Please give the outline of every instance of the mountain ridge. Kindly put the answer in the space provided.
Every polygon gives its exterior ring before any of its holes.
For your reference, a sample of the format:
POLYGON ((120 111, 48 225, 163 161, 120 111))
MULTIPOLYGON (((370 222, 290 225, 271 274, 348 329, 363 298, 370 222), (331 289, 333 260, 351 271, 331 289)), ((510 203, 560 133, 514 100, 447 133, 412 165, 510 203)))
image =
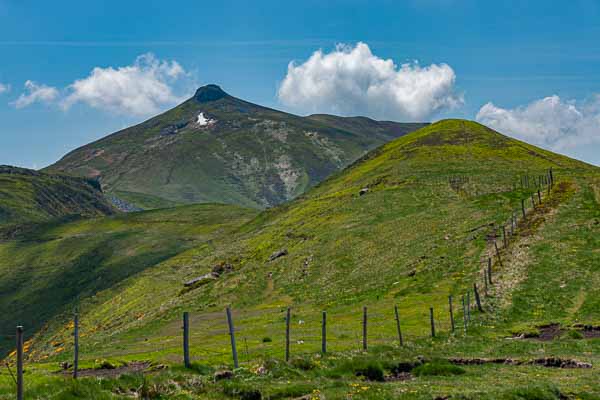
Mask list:
POLYGON ((117 212, 105 199, 99 183, 93 179, 81 178, 63 175, 51 174, 23 168, 5 165, 0 165, 0 225, 43 222, 63 217, 75 215, 93 217, 111 215, 117 212))
POLYGON ((164 200, 164 203, 180 203, 217 202, 260 208, 269 207, 290 200, 379 145, 425 125, 421 123, 402 123, 330 116, 316 116, 302 117, 254 104, 231 96, 216 85, 208 85, 198 89, 192 97, 178 106, 144 122, 114 133, 72 151, 45 170, 95 178, 99 180, 106 192, 134 204, 144 195, 164 200), (132 198, 129 193, 138 195, 132 198))

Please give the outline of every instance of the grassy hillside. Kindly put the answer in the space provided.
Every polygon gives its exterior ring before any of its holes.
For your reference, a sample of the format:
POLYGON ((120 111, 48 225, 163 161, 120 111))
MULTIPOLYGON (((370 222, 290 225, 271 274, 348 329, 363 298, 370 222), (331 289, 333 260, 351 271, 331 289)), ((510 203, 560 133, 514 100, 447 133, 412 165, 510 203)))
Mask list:
POLYGON ((116 211, 105 199, 98 184, 92 180, 56 175, 52 175, 26 169, 8 166, 0 166, 0 226, 10 224, 17 224, 25 222, 38 222, 71 215, 94 216, 110 215, 116 211))
MULTIPOLYGON (((185 250, 203 244, 210 247, 210 241, 221 235, 226 235, 233 229, 253 217, 255 211, 232 206, 204 204, 161 210, 128 214, 105 218, 63 220, 30 226, 14 239, 0 242, 0 308, 11 311, 0 314, 1 332, 5 332, 18 321, 28 327, 29 332, 45 329, 62 318, 65 312, 70 314, 81 301, 93 302, 96 295, 106 289, 120 290, 123 281, 185 250)), ((12 342, 3 337, 0 341, 0 350, 5 351, 12 346, 12 342)), ((187 266, 181 265, 175 269, 185 270, 187 266)))
MULTIPOLYGON (((81 298, 84 366, 93 367, 96 359, 108 359, 117 364, 145 360, 172 365, 181 363, 181 312, 191 312, 192 352, 196 372, 173 369, 148 378, 149 387, 168 398, 290 398, 302 397, 336 399, 449 398, 501 398, 520 399, 597 398, 600 342, 588 328, 600 326, 598 251, 600 244, 600 169, 509 138, 473 122, 447 119, 407 135, 375 150, 290 203, 260 213, 256 218, 202 245, 192 247, 96 292, 93 298, 81 298), (232 306, 243 369, 231 380, 214 383, 207 373, 215 366, 232 363, 223 307, 232 306), (473 309, 467 334, 463 332, 461 299, 474 285, 478 283, 485 313, 473 309), (181 283, 202 275, 221 265, 230 265, 233 270, 206 284, 186 289, 181 283), (550 368, 527 362, 552 357, 590 363, 592 368, 550 368), (291 343, 292 363, 283 363, 285 308, 292 307, 291 343), (321 311, 328 311, 329 356, 319 355, 321 311), (362 306, 369 307, 369 352, 360 352, 362 306), (502 359, 496 363, 458 367, 461 373, 439 360, 502 359), (515 211, 520 215, 517 228, 504 247, 500 229, 515 211), (533 180, 545 175, 551 167, 556 181, 550 189, 541 184, 541 206, 533 180), (493 279, 485 295, 482 272, 490 256, 493 260, 493 279), (428 365, 401 376, 398 366, 424 359, 428 365), (399 348, 393 306, 398 306, 405 346, 399 348), (453 295, 457 330, 451 333, 447 296, 453 295), (436 338, 430 338, 430 306, 434 311, 436 338), (387 382, 379 382, 368 370, 387 374, 387 382), (557 333, 547 337, 549 324, 560 324, 557 333), (521 218, 521 199, 526 199, 527 218, 521 218), (496 255, 494 240, 499 247, 500 259, 496 255), (281 258, 272 256, 285 249, 281 258)), ((72 350, 67 312, 35 336, 29 347, 30 361, 38 361, 39 380, 32 386, 59 385, 60 379, 47 375, 59 360, 69 359, 72 350)), ((96 387, 98 393, 119 397, 127 387, 140 393, 144 382, 135 377, 90 381, 57 391, 66 395, 96 387)), ((14 259, 15 250, 5 247, 4 259, 14 259)))
POLYGON ((355 160, 367 151, 425 125, 375 121, 365 118, 351 119, 329 116, 304 118, 252 104, 228 95, 214 84, 199 88, 194 97, 177 107, 143 123, 118 132, 71 152, 47 170, 98 178, 105 191, 143 208, 151 208, 171 203, 218 202, 260 208, 275 205, 293 198, 355 160))

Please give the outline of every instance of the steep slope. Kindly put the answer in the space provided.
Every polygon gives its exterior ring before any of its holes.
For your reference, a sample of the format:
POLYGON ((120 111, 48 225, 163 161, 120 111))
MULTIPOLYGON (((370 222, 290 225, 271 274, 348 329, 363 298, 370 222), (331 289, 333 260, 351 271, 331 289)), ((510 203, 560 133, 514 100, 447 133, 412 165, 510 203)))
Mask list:
POLYGON ((112 195, 137 205, 161 206, 182 203, 215 202, 262 208, 278 204, 293 198, 355 160, 366 152, 392 139, 423 126, 423 124, 403 124, 391 122, 379 122, 367 119, 349 119, 331 116, 313 116, 305 118, 266 108, 232 97, 215 85, 209 85, 198 89, 194 97, 175 108, 136 126, 118 132, 69 153, 47 170, 97 178, 102 182, 103 189, 112 195))
MULTIPOLYGON (((0 326, 3 333, 17 321, 26 326, 29 332, 41 329, 48 323, 60 321, 65 312, 70 313, 82 300, 93 301, 97 293, 110 288, 118 290, 122 281, 143 271, 192 247, 207 243, 221 235, 227 235, 235 228, 252 218, 257 211, 228 205, 201 204, 101 218, 54 221, 35 225, 8 240, 0 241, 0 308, 11 311, 0 313, 0 326)), ((12 345, 12 341, 0 335, 0 354, 12 345)), ((187 269, 183 264, 170 270, 170 274, 177 275, 176 269, 187 269)), ((149 294, 154 292, 156 285, 143 288, 149 294)))
MULTIPOLYGON (((416 398, 448 397, 469 392, 469 398, 524 398, 498 394, 535 383, 556 385, 565 393, 576 395, 600 389, 597 379, 600 341, 567 335, 550 341, 515 339, 534 334, 549 323, 560 323, 565 332, 577 334, 583 325, 600 326, 600 272, 597 261, 600 244, 600 169, 507 137, 474 122, 447 119, 400 138, 372 152, 290 203, 261 212, 257 217, 197 247, 181 252, 95 293, 94 297, 81 298, 82 357, 91 366, 94 359, 143 360, 180 364, 181 312, 191 312, 193 360, 211 364, 230 363, 229 339, 223 308, 233 306, 241 360, 248 366, 230 383, 203 381, 201 395, 216 398, 247 388, 260 391, 264 398, 296 398, 317 388, 327 398, 346 398, 355 385, 367 387, 372 398, 416 398), (594 364, 592 369, 545 368, 537 365, 473 365, 465 375, 424 377, 375 384, 344 370, 351 363, 338 352, 352 350, 351 357, 361 345, 362 306, 368 306, 369 345, 379 345, 369 357, 387 353, 387 363, 419 357, 537 359, 545 357, 573 358, 594 364), (489 256, 493 259, 494 278, 486 296, 481 292, 485 313, 474 310, 467 334, 463 334, 460 298, 477 283, 482 290, 482 274, 489 256), (304 364, 269 361, 269 357, 283 358, 286 307, 292 307, 291 353, 308 361, 304 364), (521 218, 506 247, 502 245, 501 227, 515 211, 521 213, 521 200, 526 200, 526 219, 521 218), (219 266, 230 266, 232 271, 202 285, 186 287, 182 284, 219 266), (320 323, 322 310, 328 311, 328 339, 333 358, 315 355, 320 349, 320 323), (397 304, 406 346, 398 349, 393 307, 397 304), (454 296, 456 332, 449 332, 448 295, 454 296), (551 186, 532 184, 551 169, 556 182, 551 186), (430 339, 430 306, 434 311, 436 339, 430 339), (497 241, 502 262, 498 262, 493 241, 497 241), (306 391, 283 392, 289 385, 306 391), (264 365, 268 373, 251 372, 264 365), (542 188, 540 206, 536 189, 542 188), (535 210, 530 206, 534 194, 535 210)), ((45 330, 35 336, 29 347, 32 360, 62 361, 72 356, 70 313, 62 313, 49 320, 45 330)), ((42 265, 42 260, 15 261, 16 249, 4 246, 2 255, 14 265, 42 265)), ((553 388, 550 395, 525 398, 560 398, 553 388)))
POLYGON ((70 215, 95 216, 111 215, 116 211, 105 199, 98 183, 93 180, 59 175, 52 175, 26 169, 8 166, 0 166, 0 225, 15 224, 26 222, 39 222, 70 215))

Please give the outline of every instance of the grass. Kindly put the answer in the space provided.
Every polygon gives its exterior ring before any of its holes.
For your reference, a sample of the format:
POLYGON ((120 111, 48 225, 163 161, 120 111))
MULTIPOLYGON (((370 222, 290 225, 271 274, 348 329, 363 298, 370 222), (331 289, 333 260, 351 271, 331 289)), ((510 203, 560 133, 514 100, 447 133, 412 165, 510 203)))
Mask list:
MULTIPOLYGON (((600 175, 597 168, 508 138, 473 122, 450 120, 437 123, 387 144, 293 201, 253 216, 245 213, 217 234, 209 233, 111 284, 77 300, 81 310, 83 366, 92 365, 94 359, 143 360, 174 366, 181 363, 181 312, 190 311, 192 361, 217 368, 232 364, 224 306, 232 306, 242 367, 231 381, 214 383, 211 376, 173 368, 147 377, 174 398, 242 396, 237 390, 259 390, 263 398, 292 398, 307 394, 329 398, 432 398, 450 395, 461 398, 556 398, 557 394, 585 398, 600 393, 596 377, 600 341, 564 335, 549 341, 512 338, 516 332, 538 332, 541 325, 560 322, 562 328, 599 324, 597 250, 600 246, 600 175), (452 334, 447 309, 449 294, 454 296, 456 322, 462 322, 461 298, 477 281, 482 289, 482 268, 494 251, 488 239, 535 190, 519 186, 521 175, 539 176, 552 167, 558 181, 548 196, 520 225, 507 250, 501 247, 502 265, 494 261, 494 283, 483 298, 485 313, 474 312, 467 336, 461 327, 452 334), (420 370, 437 372, 405 381, 367 381, 364 375, 387 376, 401 363, 458 357, 530 359, 561 357, 592 363, 592 369, 559 369, 528 365, 468 365, 460 376, 439 374, 452 368, 443 363, 425 363, 420 370), (182 293, 182 283, 223 263, 233 265, 233 271, 204 286, 182 293), (294 363, 282 363, 285 336, 285 311, 292 307, 291 350, 294 363), (362 307, 368 307, 369 352, 360 352, 362 307), (319 355, 322 311, 327 310, 328 356, 319 355), (405 346, 398 349, 394 305, 398 306, 405 346), (429 338, 429 307, 433 307, 437 337, 429 338), (270 254, 285 248, 289 254, 269 262, 270 254), (469 177, 457 187, 448 183, 455 177, 469 177), (179 389, 168 389, 170 379, 178 383, 179 389), (367 186, 370 192, 361 197, 357 193, 367 186)), ((167 225, 185 238, 204 225, 211 232, 213 212, 200 217, 178 207, 134 216, 119 229, 138 225, 140 255, 164 240, 167 225), (161 216, 154 234, 149 223, 154 212, 161 216)), ((58 362, 72 357, 68 312, 56 322, 38 331, 30 345, 29 360, 37 375, 49 379, 58 362)), ((120 231, 111 226, 118 218, 56 225, 38 238, 73 237, 73 249, 85 247, 79 233, 106 232, 115 235, 120 231)), ((38 256, 40 263, 53 264, 45 242, 30 241, 24 249, 38 256)), ((6 269, 21 252, 16 243, 0 244, 6 269)), ((104 243, 133 248, 127 236, 111 236, 104 243)), ((105 265, 125 265, 133 259, 125 251, 121 264, 106 260, 105 265)), ((112 380, 108 380, 109 392, 116 395, 112 380)), ((231 214, 224 208, 215 220, 231 214)), ((24 269, 33 256, 18 263, 24 269)), ((172 243, 164 242, 164 248, 172 250, 172 243)))
POLYGON ((452 364, 445 360, 434 360, 421 365, 415 367, 412 371, 412 373, 417 376, 444 376, 461 375, 467 372, 462 368, 452 364))
MULTIPOLYGON (((196 246, 208 243, 219 235, 226 235, 255 215, 255 211, 232 206, 205 204, 185 207, 121 215, 103 219, 77 219, 66 223, 48 222, 20 236, 18 240, 0 243, 0 271, 3 277, 0 285, 3 295, 0 299, 0 306, 13 310, 10 314, 4 313, 0 315, 0 323, 3 335, 11 334, 16 323, 27 327, 28 336, 37 330, 45 331, 68 326, 75 306, 84 314, 86 307, 92 308, 102 304, 102 299, 110 298, 114 293, 123 289, 131 279, 141 279, 144 270, 196 246)), ((194 270, 180 264, 179 273, 187 270, 181 278, 171 277, 167 282, 181 287, 185 275, 193 277, 194 270)), ((95 328, 111 325, 112 313, 109 306, 105 315, 95 320, 95 328)), ((53 352, 63 348, 60 344, 66 342, 66 338, 54 337, 49 345, 53 352)), ((121 311, 128 309, 131 317, 138 318, 144 311, 122 305, 121 311)), ((5 351, 12 346, 12 341, 3 336, 0 341, 0 349, 5 351)), ((147 294, 151 295, 162 286, 156 283, 147 294)), ((89 322, 83 322, 82 329, 89 329, 89 322)))

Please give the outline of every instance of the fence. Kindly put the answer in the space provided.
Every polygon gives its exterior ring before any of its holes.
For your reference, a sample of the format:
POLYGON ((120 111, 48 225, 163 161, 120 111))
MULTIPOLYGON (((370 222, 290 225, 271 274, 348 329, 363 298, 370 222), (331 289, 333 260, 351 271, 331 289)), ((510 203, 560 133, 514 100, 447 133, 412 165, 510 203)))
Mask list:
MULTIPOLYGON (((467 336, 474 311, 484 313, 490 310, 485 301, 490 297, 490 288, 498 282, 497 270, 504 267, 502 252, 509 248, 514 238, 526 224, 528 217, 550 196, 554 178, 551 168, 545 175, 540 175, 535 181, 537 191, 520 201, 521 208, 513 210, 500 226, 494 226, 487 236, 486 256, 479 274, 473 281, 463 283, 463 289, 458 292, 438 292, 428 293, 428 300, 404 298, 400 308, 395 302, 384 302, 362 306, 362 309, 352 309, 346 312, 319 311, 288 307, 278 310, 274 318, 264 320, 264 314, 242 315, 228 306, 223 314, 205 314, 198 320, 208 322, 201 327, 189 312, 183 312, 181 333, 160 344, 180 342, 183 365, 189 369, 194 362, 231 362, 235 368, 244 363, 250 363, 264 357, 275 357, 289 361, 291 357, 317 353, 323 354, 348 350, 367 351, 374 345, 389 345, 404 346, 408 341, 426 337, 434 338, 442 333, 467 336), (194 346, 198 341, 212 338, 213 342, 202 346, 194 346), (404 321, 402 310, 410 310, 409 324, 404 321), (214 323, 220 319, 223 323, 222 327, 214 323), (544 185, 547 185, 547 195, 543 193, 544 185)), ((5 366, 14 380, 17 400, 23 399, 24 330, 22 326, 18 326, 14 335, 4 335, 16 338, 16 350, 10 355, 15 357, 15 373, 7 360, 5 366)), ((76 311, 73 320, 73 351, 72 378, 77 379, 79 375, 80 339, 79 315, 76 311)), ((454 187, 469 180, 451 177, 449 184, 454 187)), ((521 187, 528 187, 533 179, 529 177, 521 177, 521 187)))

